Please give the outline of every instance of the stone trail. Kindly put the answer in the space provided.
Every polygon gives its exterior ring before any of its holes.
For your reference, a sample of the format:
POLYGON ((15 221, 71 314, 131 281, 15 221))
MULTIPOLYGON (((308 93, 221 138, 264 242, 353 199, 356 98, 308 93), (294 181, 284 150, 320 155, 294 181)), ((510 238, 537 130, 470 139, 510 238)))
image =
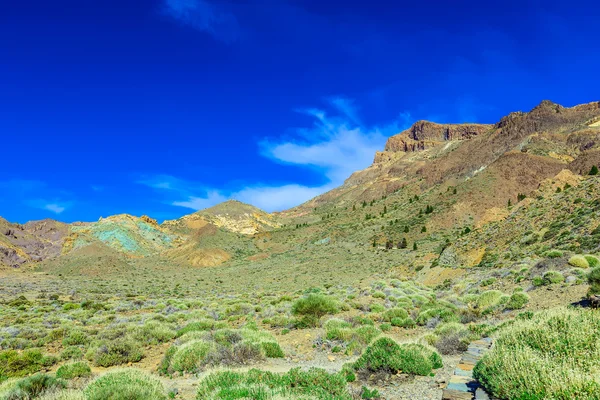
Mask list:
POLYGON ((457 366, 453 375, 450 379, 447 386, 443 391, 442 400, 491 400, 495 399, 491 395, 487 394, 477 380, 473 378, 473 369, 475 365, 491 347, 493 341, 489 338, 485 338, 473 342, 469 345, 467 351, 464 353, 460 362, 457 366))

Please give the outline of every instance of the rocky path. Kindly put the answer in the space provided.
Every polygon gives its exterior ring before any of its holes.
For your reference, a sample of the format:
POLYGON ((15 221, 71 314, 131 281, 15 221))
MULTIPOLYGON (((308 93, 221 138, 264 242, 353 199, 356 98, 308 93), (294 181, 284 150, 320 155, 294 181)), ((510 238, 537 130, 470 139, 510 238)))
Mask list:
POLYGON ((490 348, 493 341, 489 338, 485 338, 473 342, 469 345, 467 350, 463 355, 452 376, 449 381, 447 386, 443 391, 442 400, 492 400, 493 398, 485 392, 477 380, 473 378, 473 369, 475 365, 490 348))

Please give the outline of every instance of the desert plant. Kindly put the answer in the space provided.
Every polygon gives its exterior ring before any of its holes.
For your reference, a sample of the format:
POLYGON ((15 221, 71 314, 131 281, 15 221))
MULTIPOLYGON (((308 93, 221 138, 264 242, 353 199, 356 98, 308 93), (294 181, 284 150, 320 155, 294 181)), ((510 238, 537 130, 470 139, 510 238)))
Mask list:
POLYGON ((545 285, 556 284, 564 282, 564 277, 560 272, 551 270, 552 271, 547 271, 543 276, 543 280, 545 285))
POLYGON ((600 358, 596 350, 600 343, 597 328, 600 324, 600 315, 594 311, 577 309, 556 309, 539 313, 527 319, 517 319, 514 323, 505 325, 500 331, 494 346, 477 364, 474 370, 474 375, 494 396, 504 399, 600 399, 600 386, 597 382, 596 371, 600 358))
POLYGON ((115 400, 146 400, 150 399, 157 400, 163 400, 167 398, 162 383, 156 378, 140 370, 131 368, 111 371, 99 377, 90 383, 84 390, 86 400, 104 400, 108 399, 115 400))
POLYGON ((77 377, 86 377, 91 376, 91 370, 88 364, 84 362, 73 362, 75 363, 66 364, 58 368, 56 372, 56 377, 63 379, 71 379, 77 377))
POLYGON ((600 294, 600 267, 596 267, 590 271, 587 277, 588 283, 590 286, 589 291, 588 289, 588 294, 593 295, 600 294))
POLYGON ((357 361, 353 364, 353 368, 357 371, 380 372, 395 374, 401 371, 405 373, 425 376, 430 374, 433 369, 442 368, 442 360, 438 353, 420 344, 406 344, 400 345, 390 338, 380 338, 367 347, 365 351, 357 361))
POLYGON ((509 300, 505 307, 506 309, 511 310, 516 310, 524 308, 525 306, 529 301, 529 297, 526 293, 520 292, 516 292, 511 295, 509 300))
POLYGON ((292 305, 292 314, 303 316, 309 325, 315 326, 321 317, 327 314, 336 314, 339 309, 337 302, 332 298, 322 295, 312 293, 305 297, 299 299, 292 305))
POLYGON ((247 372, 224 371, 212 373, 200 382, 197 394, 197 400, 213 400, 254 399, 323 399, 352 400, 352 396, 348 393, 346 377, 341 374, 330 374, 323 370, 314 368, 304 372, 299 368, 295 368, 284 374, 277 374, 253 369, 247 372))
POLYGON ((582 255, 574 255, 569 259, 568 263, 574 267, 586 269, 590 267, 590 265, 587 259, 582 255))

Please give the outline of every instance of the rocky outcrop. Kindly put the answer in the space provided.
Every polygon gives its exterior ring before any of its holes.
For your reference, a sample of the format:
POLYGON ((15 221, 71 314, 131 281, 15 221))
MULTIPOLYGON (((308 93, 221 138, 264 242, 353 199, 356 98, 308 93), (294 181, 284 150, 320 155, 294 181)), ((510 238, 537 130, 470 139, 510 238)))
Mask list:
POLYGON ((0 265, 14 267, 18 267, 29 262, 36 262, 59 255, 65 238, 68 233, 68 225, 52 220, 33 221, 26 224, 12 224, 0 217, 0 265))
POLYGON ((464 140, 470 139, 484 133, 492 128, 492 125, 480 124, 442 124, 426 121, 418 121, 408 129, 388 139, 385 149, 386 152, 409 152, 420 151, 445 141, 464 140))

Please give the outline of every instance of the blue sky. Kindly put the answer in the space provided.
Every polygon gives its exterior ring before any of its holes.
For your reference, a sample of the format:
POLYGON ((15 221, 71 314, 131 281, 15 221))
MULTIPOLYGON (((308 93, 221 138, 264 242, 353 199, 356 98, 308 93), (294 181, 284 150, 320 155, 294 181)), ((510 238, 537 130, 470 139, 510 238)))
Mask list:
POLYGON ((442 122, 495 122, 510 111, 529 110, 545 98, 568 106, 600 99, 598 27, 599 4, 591 1, 503 1, 493 6, 480 1, 428 2, 277 0, 161 0, 149 1, 112 0, 36 1, 3 3, 0 17, 0 132, 2 140, 2 173, 0 177, 0 216, 19 222, 50 217, 66 221, 91 221, 115 213, 148 214, 160 220, 175 218, 233 197, 271 211, 289 208, 342 183, 353 171, 367 167, 388 137, 421 118, 442 122))

